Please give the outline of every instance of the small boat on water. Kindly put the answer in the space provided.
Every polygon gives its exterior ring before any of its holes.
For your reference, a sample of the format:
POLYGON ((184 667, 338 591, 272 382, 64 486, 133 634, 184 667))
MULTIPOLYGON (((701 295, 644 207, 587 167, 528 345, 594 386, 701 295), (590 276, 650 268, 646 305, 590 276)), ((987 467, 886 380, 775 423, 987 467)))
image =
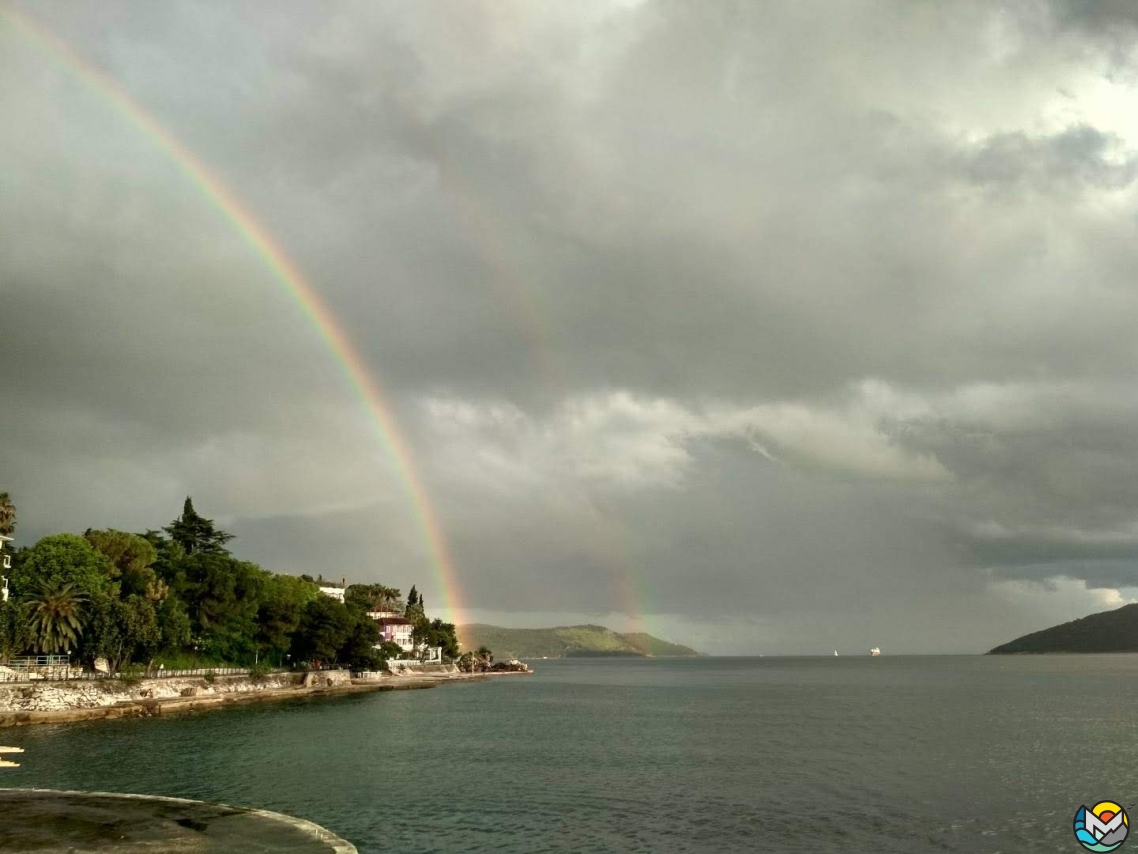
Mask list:
POLYGON ((881 651, 879 647, 875 647, 870 650, 870 654, 873 658, 881 655, 881 651))
POLYGON ((837 650, 834 650, 834 655, 836 658, 839 654, 837 650))

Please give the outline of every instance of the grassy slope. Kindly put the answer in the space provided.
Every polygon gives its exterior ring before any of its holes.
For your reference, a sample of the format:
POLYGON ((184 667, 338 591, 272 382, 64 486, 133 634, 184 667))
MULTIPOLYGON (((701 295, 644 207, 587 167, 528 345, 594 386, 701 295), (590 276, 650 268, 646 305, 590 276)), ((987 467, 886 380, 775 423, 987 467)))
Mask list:
POLYGON ((1138 604, 1132 604, 1114 610, 1096 614, 1023 636, 991 650, 992 654, 1066 652, 1138 652, 1138 604))
POLYGON ((626 643, 646 655, 655 656, 677 656, 690 657, 700 655, 694 650, 685 646, 668 642, 655 637, 646 633, 627 633, 619 635, 626 643))
POLYGON ((642 633, 622 635, 602 626, 587 625, 559 627, 544 629, 512 629, 480 624, 458 626, 457 632, 464 651, 484 645, 491 649, 497 659, 521 658, 561 657, 574 652, 643 655, 673 655, 694 656, 699 654, 686 647, 664 641, 642 633))

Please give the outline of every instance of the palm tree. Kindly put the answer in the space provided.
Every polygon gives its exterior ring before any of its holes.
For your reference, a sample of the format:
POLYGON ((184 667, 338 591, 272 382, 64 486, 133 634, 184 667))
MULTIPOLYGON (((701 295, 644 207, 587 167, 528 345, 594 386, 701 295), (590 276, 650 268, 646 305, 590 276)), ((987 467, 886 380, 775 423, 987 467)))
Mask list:
POLYGON ((380 611, 401 609, 401 592, 399 589, 377 584, 373 586, 376 598, 372 608, 380 611))
POLYGON ((16 507, 11 501, 8 492, 0 492, 0 535, 11 536, 16 526, 16 507))
POLYGON ((54 583, 42 583, 32 594, 27 603, 30 619, 30 626, 36 647, 42 653, 53 653, 70 650, 76 646, 78 637, 82 632, 82 605, 88 600, 71 582, 61 585, 54 583))

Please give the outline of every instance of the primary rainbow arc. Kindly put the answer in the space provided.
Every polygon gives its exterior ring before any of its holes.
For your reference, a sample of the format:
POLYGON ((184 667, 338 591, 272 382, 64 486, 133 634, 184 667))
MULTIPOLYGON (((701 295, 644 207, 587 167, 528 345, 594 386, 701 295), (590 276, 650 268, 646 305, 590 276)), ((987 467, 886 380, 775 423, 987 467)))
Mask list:
POLYGON ((369 414, 375 431, 394 465, 410 499, 445 598, 444 608, 452 622, 461 620, 460 595, 453 562, 442 528, 405 438, 377 380, 363 362, 344 331, 311 284, 266 231, 215 174, 203 162, 117 84, 111 78, 22 13, 8 6, 0 6, 0 15, 32 41, 54 57, 164 150, 199 190, 241 234, 319 332, 369 414))

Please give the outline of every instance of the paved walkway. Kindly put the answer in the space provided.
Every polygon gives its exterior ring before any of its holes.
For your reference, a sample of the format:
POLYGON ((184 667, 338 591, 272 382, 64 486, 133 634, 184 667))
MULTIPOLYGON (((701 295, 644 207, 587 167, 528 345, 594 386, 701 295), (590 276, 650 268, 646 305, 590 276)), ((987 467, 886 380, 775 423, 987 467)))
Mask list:
POLYGON ((355 847, 311 822, 272 812, 229 807, 190 800, 133 795, 23 789, 0 789, 0 851, 35 852, 39 854, 85 854, 91 852, 122 854, 155 854, 159 852, 207 854, 226 852, 248 852, 252 854, 356 854, 355 847))

